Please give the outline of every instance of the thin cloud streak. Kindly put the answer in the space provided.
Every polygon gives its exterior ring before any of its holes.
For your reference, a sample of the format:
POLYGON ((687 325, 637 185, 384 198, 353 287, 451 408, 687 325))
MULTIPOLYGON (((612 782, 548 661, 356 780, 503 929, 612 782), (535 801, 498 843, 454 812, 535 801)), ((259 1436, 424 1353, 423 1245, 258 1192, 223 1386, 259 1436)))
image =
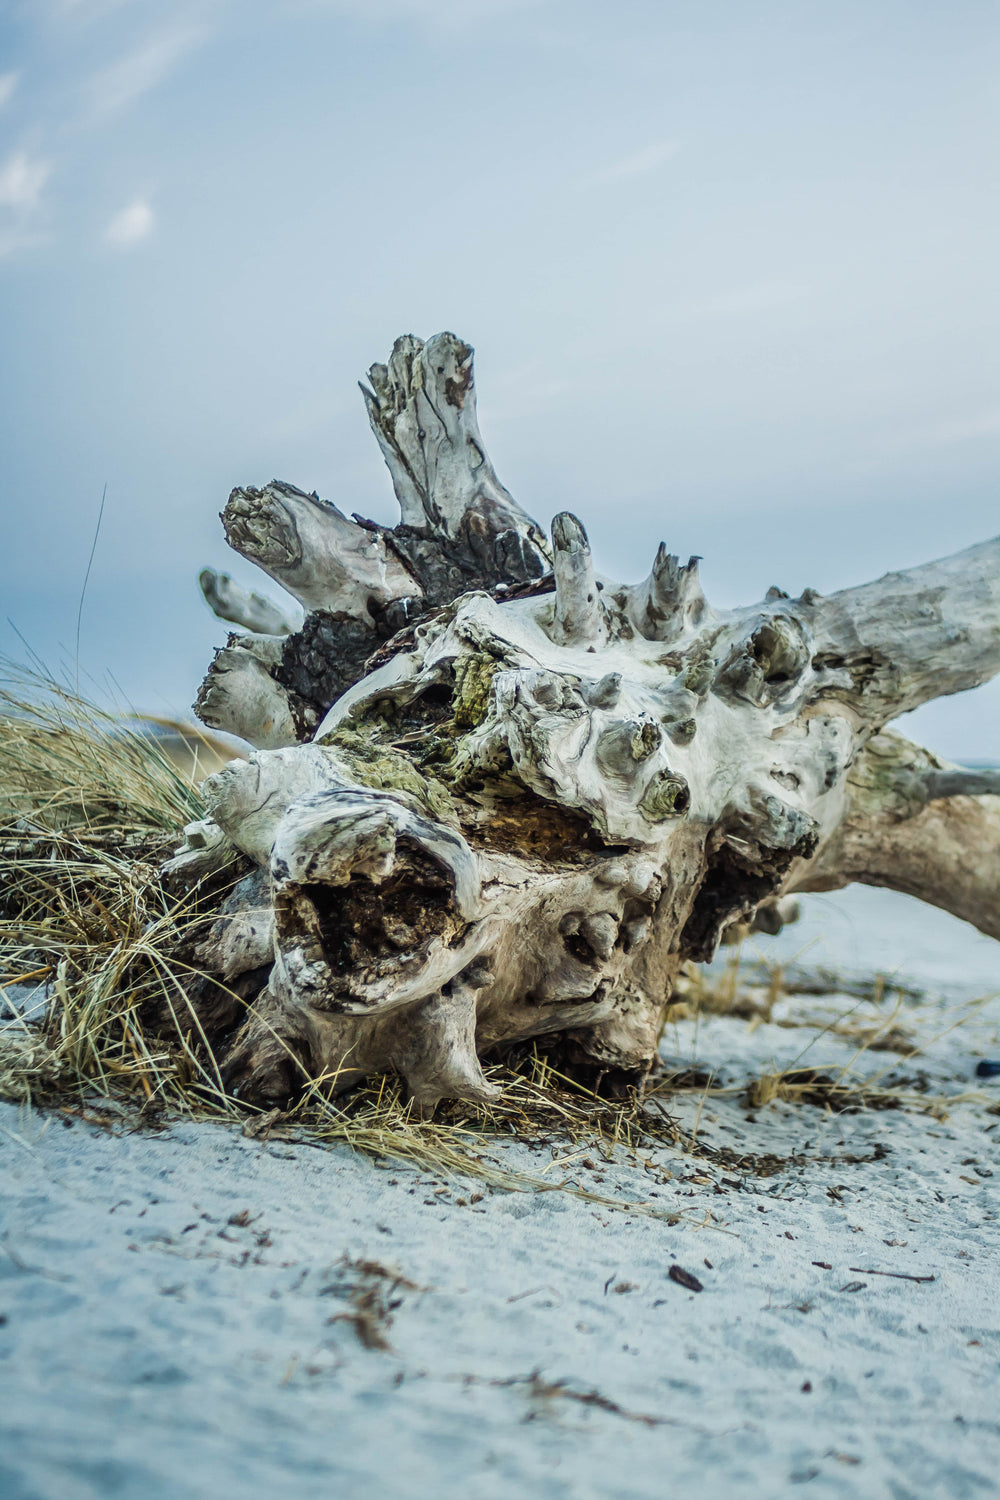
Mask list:
POLYGON ((680 142, 674 139, 667 139, 649 144, 642 148, 621 158, 587 177, 586 185, 604 184, 647 175, 656 171, 680 152, 680 142))
POLYGON ((930 424, 924 428, 913 429, 898 437, 892 447, 910 447, 941 446, 979 441, 1000 435, 1000 407, 971 413, 967 416, 930 424))
POLYGON ((85 87, 90 111, 94 117, 104 118, 122 113, 132 107, 141 97, 164 81, 182 59, 204 41, 207 34, 205 27, 190 24, 156 36, 96 74, 85 87))
POLYGON ((10 71, 0 75, 0 108, 4 107, 12 96, 17 86, 19 76, 18 72, 10 71))
POLYGON ((995 410, 944 424, 932 431, 932 440, 943 443, 963 442, 1000 434, 1000 408, 995 410))

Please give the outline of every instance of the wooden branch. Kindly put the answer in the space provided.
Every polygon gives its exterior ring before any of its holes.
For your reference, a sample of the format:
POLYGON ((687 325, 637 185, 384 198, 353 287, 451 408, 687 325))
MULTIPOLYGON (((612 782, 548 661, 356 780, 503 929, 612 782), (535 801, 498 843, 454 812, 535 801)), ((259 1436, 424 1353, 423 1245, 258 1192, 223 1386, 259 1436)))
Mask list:
POLYGON ((447 545, 446 555, 463 559, 468 571, 485 583, 525 581, 542 575, 549 563, 543 532, 515 501, 500 482, 485 449, 477 421, 472 348, 449 333, 441 333, 424 343, 410 334, 397 340, 387 364, 374 364, 369 371, 370 388, 361 385, 371 425, 389 469, 405 529, 428 533, 447 545))
POLYGON ((276 480, 262 490, 234 488, 222 516, 227 542, 239 553, 263 569, 308 610, 325 609, 374 623, 373 612, 395 600, 421 595, 421 587, 386 542, 379 528, 369 529, 347 519, 335 505, 276 480))
POLYGON ((958 796, 1000 795, 1000 769, 967 769, 955 767, 930 771, 925 775, 923 787, 925 798, 929 801, 958 796))
POLYGON ((801 601, 815 637, 816 665, 839 678, 838 695, 874 728, 930 700, 981 685, 1000 670, 1000 537, 941 560, 903 572, 889 573, 879 580, 820 599, 807 594, 801 601))
POLYGON ((282 608, 260 594, 246 590, 232 580, 229 574, 205 567, 199 575, 199 583, 206 601, 218 618, 242 627, 252 633, 275 636, 288 635, 301 628, 302 618, 300 610, 293 613, 282 608))
POLYGON ((792 891, 832 890, 854 882, 884 887, 909 894, 971 923, 989 936, 1000 938, 1000 794, 1000 779, 996 772, 973 773, 954 768, 892 731, 884 731, 869 742, 847 779, 848 802, 842 820, 811 863, 797 869, 785 889, 792 891), (985 783, 994 790, 991 795, 971 794, 959 789, 985 783))
POLYGON ((554 519, 552 525, 553 549, 553 566, 556 588, 555 610, 551 638, 561 645, 584 644, 591 647, 604 642, 608 634, 606 615, 596 580, 588 537, 580 521, 569 512, 561 512, 554 519))

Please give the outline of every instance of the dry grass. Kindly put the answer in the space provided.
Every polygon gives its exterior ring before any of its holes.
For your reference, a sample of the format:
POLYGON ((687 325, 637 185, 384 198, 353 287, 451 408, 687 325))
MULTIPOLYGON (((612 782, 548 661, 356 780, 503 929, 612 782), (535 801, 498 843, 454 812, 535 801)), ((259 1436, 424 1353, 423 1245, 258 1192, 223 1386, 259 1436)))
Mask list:
POLYGON ((0 1091, 8 1097, 45 1099, 54 1092, 114 1096, 134 1092, 180 1105, 190 1080, 206 1071, 181 1033, 172 1045, 147 1037, 137 1019, 141 1007, 155 995, 176 998, 180 986, 168 956, 190 914, 160 886, 155 869, 182 825, 204 814, 198 790, 143 728, 89 703, 52 677, 6 666, 0 678, 0 986, 44 984, 50 995, 43 1026, 28 1026, 12 1014, 0 1031, 0 1091))
MULTIPOLYGON (((185 823, 203 815, 201 800, 192 781, 137 718, 94 705, 41 669, 25 669, 0 659, 0 819, 5 827, 50 832, 72 829, 90 839, 139 839, 154 831, 176 832, 185 823)), ((193 729, 185 731, 192 739, 203 738, 207 750, 215 748, 210 738, 193 729)))
POLYGON ((829 1113, 908 1109, 943 1120, 957 1104, 988 1102, 983 1092, 933 1093, 926 1078, 898 1072, 899 1063, 911 1063, 952 1031, 968 1022, 996 996, 988 995, 964 1005, 960 1014, 945 1028, 923 1036, 930 1018, 906 1003, 922 997, 921 993, 879 972, 866 981, 820 970, 802 971, 794 964, 790 974, 780 964, 746 963, 747 928, 743 928, 730 948, 721 973, 707 973, 693 965, 686 966, 677 990, 681 1000, 671 1008, 669 1018, 699 1021, 702 1016, 725 1016, 746 1020, 751 1031, 764 1024, 807 1031, 810 1039, 788 1067, 768 1069, 737 1089, 710 1088, 710 1096, 741 1093, 749 1109, 765 1108, 773 1102, 812 1105, 829 1113), (784 1014, 775 1015, 776 1008, 798 996, 854 996, 855 1004, 831 1019, 783 1006, 784 1014), (856 1048, 845 1064, 819 1068, 807 1065, 808 1052, 823 1036, 853 1043, 856 1048), (861 1069, 868 1053, 895 1053, 897 1061, 879 1070, 861 1069))

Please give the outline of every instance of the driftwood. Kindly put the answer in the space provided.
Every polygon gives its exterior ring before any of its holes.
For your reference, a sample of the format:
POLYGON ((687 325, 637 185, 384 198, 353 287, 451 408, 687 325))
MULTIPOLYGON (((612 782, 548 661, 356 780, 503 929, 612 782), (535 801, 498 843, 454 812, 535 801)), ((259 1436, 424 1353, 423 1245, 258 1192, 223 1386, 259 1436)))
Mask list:
POLYGON ((312 1078, 333 1092, 378 1069, 402 1073, 417 1104, 491 1097, 481 1060, 536 1037, 585 1076, 639 1080, 650 1067, 679 965, 709 959, 734 921, 779 925, 788 894, 860 881, 910 892, 1000 937, 1000 783, 995 775, 952 768, 883 727, 926 700, 979 685, 1000 670, 1000 540, 827 597, 771 591, 759 605, 716 612, 702 595, 695 558, 682 566, 662 545, 644 582, 623 586, 597 576, 583 524, 566 511, 554 518, 550 540, 503 488, 485 452, 476 415, 471 349, 448 333, 426 342, 403 337, 363 390, 370 420, 391 474, 403 520, 388 530, 282 483, 234 491, 223 514, 228 541, 287 590, 307 614, 296 630, 293 609, 209 583, 204 592, 222 617, 250 628, 219 651, 196 705, 206 724, 238 734, 257 749, 206 781, 211 818, 193 827, 166 874, 185 885, 212 879, 234 857, 245 871, 198 947, 205 979, 194 997, 209 1022, 243 1021, 225 1061, 230 1084, 243 1098, 280 1103, 312 1078))

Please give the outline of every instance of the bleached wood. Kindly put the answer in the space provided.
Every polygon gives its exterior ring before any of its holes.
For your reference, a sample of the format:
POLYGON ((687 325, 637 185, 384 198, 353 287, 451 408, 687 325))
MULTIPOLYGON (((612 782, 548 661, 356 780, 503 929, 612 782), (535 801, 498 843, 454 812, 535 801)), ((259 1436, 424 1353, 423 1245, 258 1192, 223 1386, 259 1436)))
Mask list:
POLYGON ((228 542, 236 551, 270 575, 308 610, 325 609, 373 622, 372 608, 422 593, 419 585, 379 533, 350 521, 333 504, 276 479, 263 489, 234 488, 222 516, 228 542))
POLYGON ((665 544, 660 543, 649 577, 643 583, 626 589, 628 617, 646 639, 668 643, 679 637, 690 625, 698 623, 706 607, 698 576, 698 557, 692 557, 682 569, 678 557, 667 553, 665 544))
POLYGON ((200 688, 194 708, 199 718, 210 728, 237 736, 258 748, 274 748, 297 743, 300 737, 288 693, 275 678, 282 656, 282 638, 231 634, 225 647, 219 649, 200 688))
POLYGON ((887 574, 878 580, 817 600, 805 600, 804 617, 812 626, 816 650, 827 670, 839 680, 844 698, 866 722, 876 728, 927 701, 981 685, 996 673, 1000 656, 1000 536, 924 566, 887 574))
POLYGON ((793 875, 787 889, 801 891, 840 889, 853 881, 906 893, 961 918, 991 937, 1000 938, 1000 775, 996 772, 969 772, 953 767, 888 729, 870 741, 847 777, 847 803, 842 821, 811 864, 793 875))
POLYGON ((212 818, 192 822, 183 829, 181 847, 161 865, 161 873, 169 882, 176 879, 192 884, 223 869, 233 859, 235 852, 233 845, 227 840, 221 827, 212 818))
POLYGON ((240 1096, 280 1102, 311 1077, 332 1093, 378 1068, 400 1071, 421 1109, 448 1095, 479 1102, 489 1095, 480 1060, 530 1038, 548 1038, 565 1066, 598 1077, 640 1078, 650 1065, 678 966, 707 959, 733 923, 777 923, 789 914, 788 893, 862 881, 909 891, 1000 937, 1000 801, 997 774, 954 769, 881 729, 886 721, 932 697, 974 686, 1000 669, 1000 540, 836 595, 790 598, 777 589, 747 608, 715 612, 703 598, 694 558, 684 567, 661 546, 648 579, 634 586, 598 580, 583 525, 566 511, 553 522, 552 577, 538 577, 549 555, 541 533, 499 483, 478 436, 469 346, 446 335, 398 341, 387 366, 374 366, 366 403, 404 513, 394 532, 358 525, 287 485, 239 493, 230 520, 237 541, 307 604, 351 614, 351 638, 307 625, 300 637, 233 640, 217 661, 206 707, 264 748, 206 782, 218 846, 254 861, 258 877, 244 914, 230 909, 204 950, 210 970, 222 976, 264 954, 273 922, 273 965, 226 1064, 240 1096), (315 743, 302 745, 304 686, 350 643, 346 691, 325 699, 315 743), (283 686, 294 651, 321 657, 296 676, 296 702, 283 686), (368 649, 402 622, 406 627, 364 665, 368 649))
POLYGON ((254 633, 275 636, 289 635, 301 627, 302 619, 301 611, 283 608, 261 594, 247 590, 233 581, 229 574, 205 567, 199 576, 199 583, 206 601, 217 617, 254 633))
POLYGON ((589 647, 596 647, 607 639, 608 632, 606 616, 595 574, 588 537, 580 521, 569 512, 560 512, 552 522, 553 566, 556 590, 554 614, 551 633, 553 640, 562 645, 583 644, 589 647))
POLYGON ((500 482, 485 449, 477 418, 472 348, 447 332, 423 342, 410 334, 397 340, 387 364, 374 364, 369 371, 370 387, 361 386, 373 431, 389 469, 404 526, 429 531, 459 544, 482 571, 501 577, 528 578, 539 575, 548 564, 544 534, 500 482))

